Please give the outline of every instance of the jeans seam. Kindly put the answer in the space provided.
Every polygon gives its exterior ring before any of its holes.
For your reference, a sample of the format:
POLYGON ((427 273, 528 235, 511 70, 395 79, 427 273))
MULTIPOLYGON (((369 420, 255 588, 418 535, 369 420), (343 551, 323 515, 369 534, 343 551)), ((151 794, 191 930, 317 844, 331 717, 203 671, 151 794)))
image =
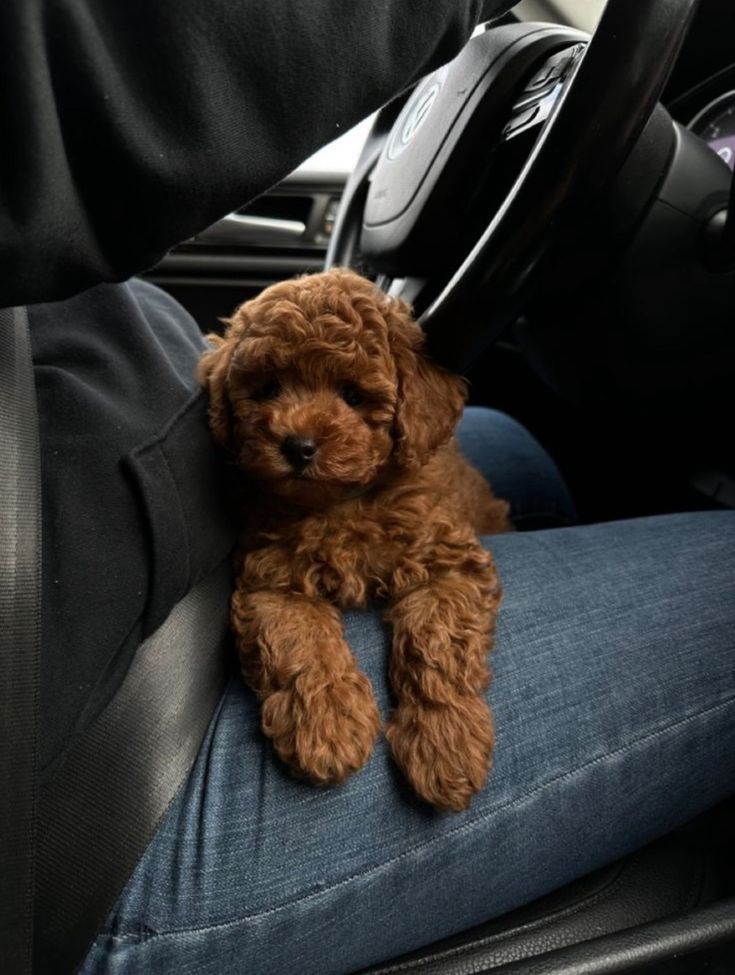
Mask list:
MULTIPOLYGON (((688 715, 662 728, 647 733, 612 750, 587 761, 573 769, 555 776, 522 795, 509 800, 472 820, 468 821, 441 835, 416 845, 389 859, 356 872, 329 885, 310 892, 271 908, 231 919, 195 927, 172 928, 160 932, 150 927, 139 943, 148 943, 153 940, 200 934, 235 927, 240 924, 259 920, 322 896, 359 878, 364 878, 376 873, 415 854, 431 848, 435 843, 445 841, 448 837, 469 831, 512 806, 519 805, 561 782, 574 778, 579 774, 616 756, 631 751, 640 745, 653 741, 706 715, 726 708, 735 703, 735 694, 722 701, 688 715)), ((112 932, 107 931, 100 936, 109 938, 112 932)), ((118 932, 117 937, 127 937, 128 933, 118 932)), ((128 932, 134 936, 135 932, 128 932)))

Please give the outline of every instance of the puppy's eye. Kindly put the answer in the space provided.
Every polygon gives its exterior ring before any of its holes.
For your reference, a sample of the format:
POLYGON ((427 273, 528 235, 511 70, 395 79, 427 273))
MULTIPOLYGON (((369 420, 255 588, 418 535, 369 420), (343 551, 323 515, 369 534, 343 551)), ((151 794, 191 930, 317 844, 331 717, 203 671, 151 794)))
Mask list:
POLYGON ((356 407, 362 405, 365 401, 365 397, 360 389, 356 386, 352 384, 345 384, 340 390, 340 394, 345 403, 352 407, 356 407))
POLYGON ((253 391, 251 395, 253 399, 261 401, 262 400, 271 400, 276 398, 281 392, 281 385, 276 379, 272 379, 267 382, 253 391))

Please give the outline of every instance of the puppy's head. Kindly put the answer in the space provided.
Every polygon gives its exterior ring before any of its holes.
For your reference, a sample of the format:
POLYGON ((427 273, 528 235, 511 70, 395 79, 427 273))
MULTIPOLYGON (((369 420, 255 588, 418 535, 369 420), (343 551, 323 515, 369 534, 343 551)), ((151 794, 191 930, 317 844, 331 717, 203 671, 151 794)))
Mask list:
POLYGON ((211 429, 217 442, 229 451, 242 469, 275 494, 302 505, 317 507, 361 493, 380 479, 423 465, 435 450, 450 439, 461 411, 465 392, 463 381, 430 362, 422 353, 423 333, 411 318, 408 305, 384 295, 373 284, 348 270, 338 269, 274 285, 239 308, 229 323, 224 337, 210 336, 213 346, 201 359, 198 377, 209 393, 211 429))

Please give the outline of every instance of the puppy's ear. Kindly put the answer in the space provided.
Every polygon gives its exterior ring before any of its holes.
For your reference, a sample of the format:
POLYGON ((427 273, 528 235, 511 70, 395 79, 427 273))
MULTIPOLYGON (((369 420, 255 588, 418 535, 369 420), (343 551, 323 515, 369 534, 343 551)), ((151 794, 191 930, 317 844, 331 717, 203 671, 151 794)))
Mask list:
POLYGON ((244 333, 247 319, 240 309, 231 320, 223 320, 227 326, 224 336, 213 333, 206 336, 211 348, 203 354, 197 366, 197 379, 209 395, 209 416, 210 428, 215 442, 226 449, 230 447, 232 434, 232 410, 228 392, 228 383, 230 367, 235 350, 244 333))
POLYGON ((424 351, 425 339, 420 327, 413 321, 409 306, 401 300, 392 300, 382 310, 388 326, 388 337, 397 372, 398 386, 398 400, 395 421, 395 458, 400 467, 415 468, 425 463, 436 450, 450 440, 463 409, 467 393, 465 381, 429 360, 424 351))

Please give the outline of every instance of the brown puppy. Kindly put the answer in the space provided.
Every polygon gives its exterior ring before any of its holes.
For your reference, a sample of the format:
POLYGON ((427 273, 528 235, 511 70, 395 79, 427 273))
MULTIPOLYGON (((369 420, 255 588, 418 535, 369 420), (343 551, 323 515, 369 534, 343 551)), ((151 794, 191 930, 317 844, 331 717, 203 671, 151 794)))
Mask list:
POLYGON ((492 720, 483 694, 490 680, 487 661, 501 591, 491 557, 478 542, 475 534, 510 530, 507 504, 494 498, 483 478, 458 454, 452 435, 465 401, 463 381, 429 362, 422 353, 423 336, 404 303, 387 297, 368 281, 347 270, 334 270, 274 285, 240 308, 200 362, 199 379, 209 392, 212 434, 248 476, 231 616, 245 679, 262 700, 262 728, 291 769, 319 784, 339 783, 368 760, 381 725, 369 680, 361 673, 344 639, 339 608, 364 607, 372 597, 387 601, 393 636, 390 679, 397 703, 386 732, 396 760, 421 798, 442 808, 463 810, 487 779, 493 744, 492 720))

